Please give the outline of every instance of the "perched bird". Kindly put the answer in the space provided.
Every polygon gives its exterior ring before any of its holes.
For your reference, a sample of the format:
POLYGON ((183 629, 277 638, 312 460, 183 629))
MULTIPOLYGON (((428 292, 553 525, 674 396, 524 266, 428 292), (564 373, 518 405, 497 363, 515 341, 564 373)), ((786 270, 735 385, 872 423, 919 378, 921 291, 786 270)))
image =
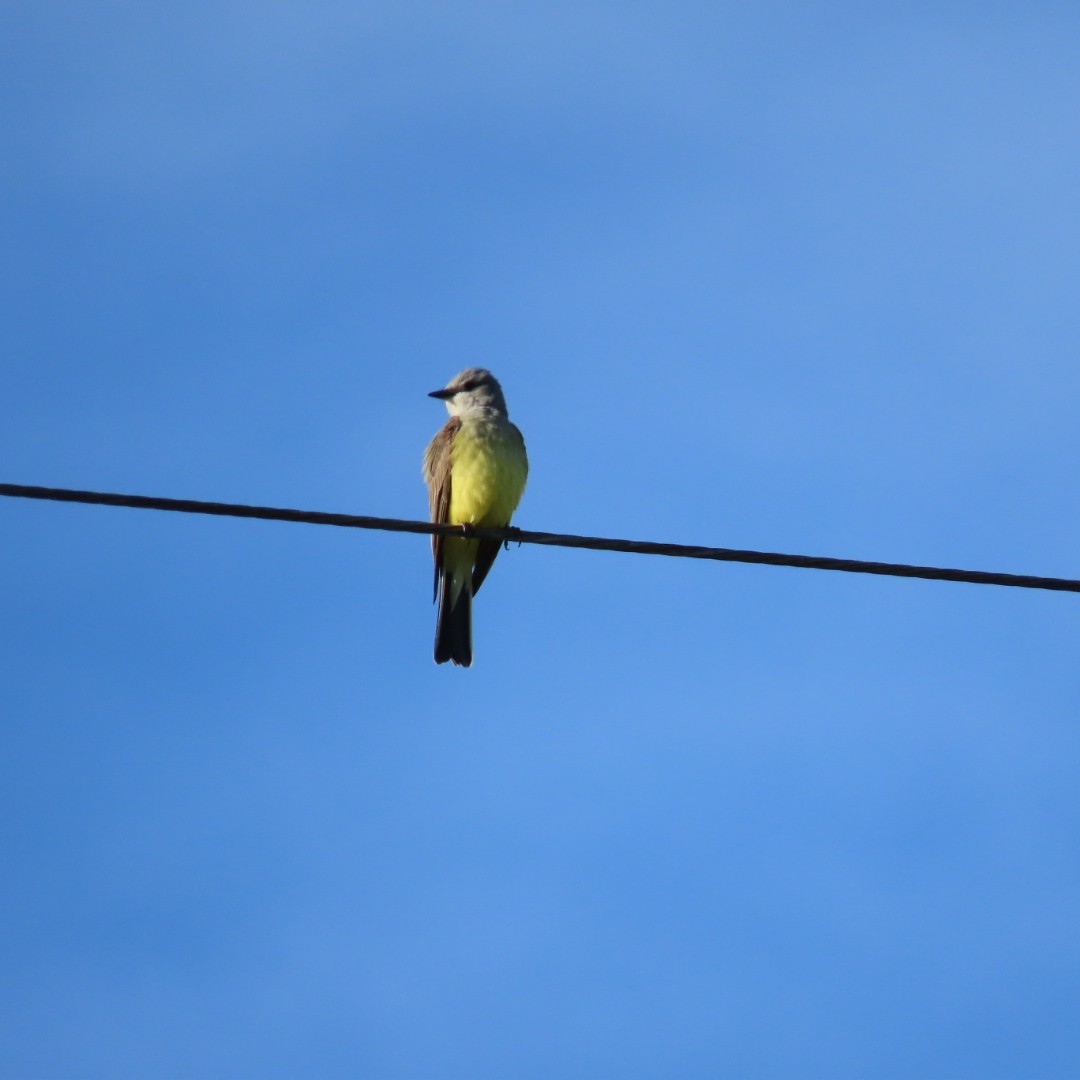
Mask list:
MULTIPOLYGON (((445 387, 428 395, 444 401, 451 417, 428 445, 423 464, 432 521, 467 526, 507 526, 526 486, 528 463, 524 441, 518 428, 510 422, 501 386, 489 371, 471 366, 458 373, 445 387)), ((439 604, 434 651, 435 663, 450 661, 466 668, 472 663, 471 604, 499 552, 500 542, 468 537, 463 529, 463 536, 432 536, 435 571, 435 594, 439 604)))

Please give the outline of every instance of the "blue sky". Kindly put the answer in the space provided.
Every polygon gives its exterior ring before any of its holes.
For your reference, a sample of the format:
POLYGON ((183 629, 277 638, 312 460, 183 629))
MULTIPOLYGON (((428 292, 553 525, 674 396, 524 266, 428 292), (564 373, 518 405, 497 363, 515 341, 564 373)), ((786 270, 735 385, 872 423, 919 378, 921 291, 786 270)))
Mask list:
MULTIPOLYGON (((0 963, 0 1077, 698 1077, 1060 1078, 1080 1071, 1079 605, 1077 596, 521 546, 502 555, 477 604, 473 669, 434 666, 429 554, 423 537, 3 500, 0 963)), ((469 363, 494 369, 528 443, 533 473, 516 521, 527 528, 1078 577, 1080 181, 1080 14, 1069 4, 247 4, 20 4, 0 16, 2 480, 413 518, 427 513, 419 459, 445 412, 425 395, 469 363)))

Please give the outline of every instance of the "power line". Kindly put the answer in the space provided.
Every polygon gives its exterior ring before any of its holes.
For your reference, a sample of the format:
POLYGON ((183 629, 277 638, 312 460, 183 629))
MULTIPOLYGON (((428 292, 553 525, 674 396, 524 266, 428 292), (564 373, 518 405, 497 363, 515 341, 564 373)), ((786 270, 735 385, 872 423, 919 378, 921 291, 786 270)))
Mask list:
MULTIPOLYGON (((528 531, 509 526, 496 528, 475 526, 469 534, 484 539, 552 546, 815 569, 1080 593, 1080 580, 1072 579, 789 554, 528 531)), ((461 535, 463 527, 417 521, 227 503, 178 499, 0 483, 0 495, 12 497, 293 522, 419 534, 461 535)))

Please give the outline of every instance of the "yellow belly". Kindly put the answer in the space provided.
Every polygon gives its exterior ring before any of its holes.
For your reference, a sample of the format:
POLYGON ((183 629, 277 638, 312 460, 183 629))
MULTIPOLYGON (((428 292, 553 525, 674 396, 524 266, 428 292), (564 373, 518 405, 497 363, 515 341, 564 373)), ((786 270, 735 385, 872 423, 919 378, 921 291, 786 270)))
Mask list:
POLYGON ((496 425, 484 422, 464 420, 455 437, 451 453, 452 476, 449 521, 454 524, 472 524, 482 526, 508 525, 525 488, 528 466, 524 443, 517 429, 508 424, 496 425))

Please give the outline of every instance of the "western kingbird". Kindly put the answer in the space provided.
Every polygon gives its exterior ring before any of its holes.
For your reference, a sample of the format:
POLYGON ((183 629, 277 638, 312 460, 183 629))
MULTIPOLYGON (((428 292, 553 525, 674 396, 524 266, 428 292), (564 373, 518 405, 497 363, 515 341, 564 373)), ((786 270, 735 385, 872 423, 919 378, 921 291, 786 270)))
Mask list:
MULTIPOLYGON (((445 387, 428 395, 444 401, 451 417, 427 447, 422 469, 428 488, 431 521, 470 526, 507 526, 525 488, 529 464, 521 431, 510 421, 501 386, 489 371, 471 366, 458 373, 445 387)), ((464 536, 432 536, 435 571, 435 593, 439 603, 434 658, 438 664, 451 660, 456 665, 469 667, 472 660, 471 627, 471 600, 483 582, 500 550, 499 541, 474 539, 464 536)))

